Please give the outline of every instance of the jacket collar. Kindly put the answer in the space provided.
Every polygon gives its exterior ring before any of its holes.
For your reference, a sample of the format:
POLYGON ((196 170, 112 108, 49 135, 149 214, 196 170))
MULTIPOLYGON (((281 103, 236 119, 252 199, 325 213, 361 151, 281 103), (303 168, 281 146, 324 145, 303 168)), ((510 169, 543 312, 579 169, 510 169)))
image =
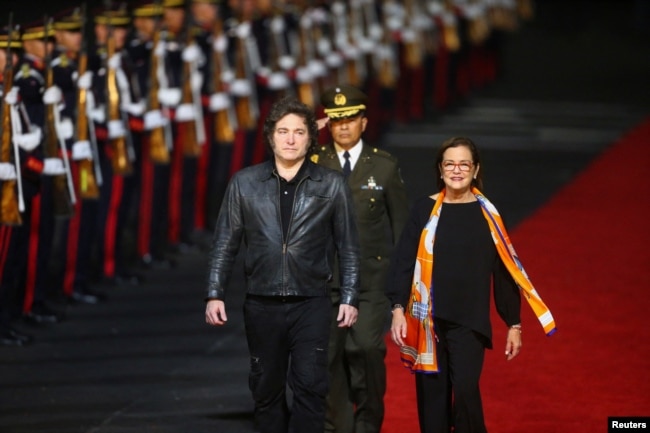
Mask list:
MULTIPOLYGON (((315 181, 322 181, 322 174, 318 172, 317 168, 317 164, 313 163, 307 156, 304 162, 305 166, 300 168, 301 172, 304 168, 303 178, 310 178, 315 181)), ((275 166, 274 160, 269 160, 264 162, 260 173, 259 180, 264 181, 268 180, 271 178, 278 176, 275 166)))

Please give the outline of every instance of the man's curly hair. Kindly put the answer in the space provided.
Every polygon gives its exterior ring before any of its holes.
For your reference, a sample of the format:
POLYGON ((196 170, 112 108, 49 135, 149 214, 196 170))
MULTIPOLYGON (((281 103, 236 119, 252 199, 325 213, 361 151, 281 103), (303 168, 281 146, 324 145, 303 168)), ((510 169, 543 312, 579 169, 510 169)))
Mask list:
POLYGON ((273 154, 273 137, 277 122, 288 114, 293 114, 303 118, 306 124, 309 136, 309 143, 308 154, 312 153, 317 146, 318 132, 318 128, 314 111, 308 106, 292 96, 288 96, 274 103, 269 113, 264 122, 263 132, 266 143, 267 151, 273 154))

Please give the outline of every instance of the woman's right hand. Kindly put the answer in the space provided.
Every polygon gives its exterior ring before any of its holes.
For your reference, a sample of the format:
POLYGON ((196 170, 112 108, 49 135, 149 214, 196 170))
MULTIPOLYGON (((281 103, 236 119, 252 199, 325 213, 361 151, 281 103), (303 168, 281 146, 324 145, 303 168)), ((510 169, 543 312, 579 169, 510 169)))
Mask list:
POLYGON ((394 343, 401 347, 405 344, 403 339, 407 337, 407 326, 404 311, 402 308, 395 308, 392 313, 391 333, 391 337, 394 343))

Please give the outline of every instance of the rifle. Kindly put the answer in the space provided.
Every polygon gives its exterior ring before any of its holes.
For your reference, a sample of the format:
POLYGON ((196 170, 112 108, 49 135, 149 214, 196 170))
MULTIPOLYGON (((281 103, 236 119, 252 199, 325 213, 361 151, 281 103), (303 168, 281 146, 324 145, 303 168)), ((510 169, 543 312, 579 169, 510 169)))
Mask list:
POLYGON ((248 56, 247 38, 250 37, 244 31, 247 27, 250 31, 251 18, 247 13, 241 12, 238 26, 241 31, 236 36, 235 69, 235 79, 231 88, 232 93, 236 96, 236 109, 237 121, 240 126, 248 130, 254 130, 257 126, 257 115, 255 96, 255 91, 250 82, 251 72, 251 68, 248 56))
MULTIPOLYGON (((201 154, 201 147, 205 141, 203 125, 201 99, 200 98, 200 89, 193 88, 192 78, 194 74, 198 73, 196 69, 196 62, 183 60, 183 78, 181 102, 180 110, 182 107, 191 107, 194 117, 190 116, 184 117, 179 115, 179 110, 177 110, 177 117, 182 117, 177 122, 183 125, 184 138, 183 141, 183 153, 187 156, 197 156, 201 154)), ((185 48, 192 46, 197 48, 193 33, 192 24, 192 19, 190 6, 191 2, 188 1, 185 10, 184 20, 185 40, 185 48)))
MULTIPOLYGON (((90 142, 91 146, 92 158, 79 160, 78 163, 78 176, 79 194, 81 198, 88 199, 98 199, 100 194, 99 187, 102 183, 96 137, 90 135, 89 132, 90 123, 88 117, 87 106, 88 90, 77 87, 77 104, 76 141, 81 141, 90 142)), ((87 63, 88 59, 86 37, 85 39, 86 23, 86 4, 84 3, 81 10, 82 22, 81 32, 82 36, 82 44, 78 60, 78 77, 83 76, 87 70, 87 63)))
POLYGON ((268 85, 270 90, 272 90, 277 98, 293 94, 293 90, 288 76, 286 71, 294 68, 295 64, 293 57, 289 54, 284 35, 289 33, 286 27, 282 6, 276 3, 270 6, 270 14, 268 18, 270 24, 269 29, 270 34, 267 41, 268 47, 268 61, 270 72, 268 78, 268 85))
POLYGON ((324 73, 325 69, 324 64, 319 60, 315 60, 314 46, 311 38, 313 33, 313 24, 310 14, 310 10, 306 7, 301 7, 298 11, 300 16, 298 40, 298 73, 297 75, 299 100, 312 108, 316 106, 319 95, 316 78, 320 77, 325 74, 314 74, 313 65, 320 65, 324 73))
POLYGON ((320 93, 339 82, 342 77, 342 58, 340 54, 334 50, 335 44, 332 39, 334 33, 335 33, 332 22, 332 17, 326 14, 322 8, 314 7, 311 10, 312 20, 312 31, 309 37, 310 41, 316 41, 315 52, 318 58, 326 64, 327 70, 324 76, 319 78, 318 82, 319 86, 318 90, 320 93))
POLYGON ((334 31, 336 35, 337 48, 343 52, 345 59, 345 74, 342 81, 354 86, 361 86, 364 74, 357 47, 353 43, 351 36, 353 36, 358 22, 359 15, 358 7, 351 5, 347 16, 344 2, 337 1, 332 4, 332 8, 334 23, 334 31))
MULTIPOLYGON (((0 102, 0 162, 7 163, 12 163, 17 167, 19 163, 18 155, 15 154, 12 162, 12 152, 13 148, 12 143, 11 116, 10 108, 3 98, 11 89, 13 85, 13 65, 11 49, 12 39, 14 32, 12 25, 13 14, 10 13, 9 18, 6 54, 6 62, 3 74, 4 80, 4 88, 0 102)), ((0 224, 17 226, 22 224, 22 220, 19 203, 20 191, 17 192, 16 186, 20 189, 20 184, 15 180, 4 180, 0 192, 0 224)))
MULTIPOLYGON (((46 158, 62 158, 66 173, 52 176, 53 193, 53 207, 55 216, 67 218, 71 217, 74 213, 73 203, 75 203, 74 188, 70 171, 67 151, 64 140, 60 138, 56 126, 58 122, 59 112, 56 102, 49 104, 45 104, 45 121, 43 133, 44 137, 43 153, 46 158)), ((45 23, 43 40, 46 55, 45 60, 45 65, 46 69, 45 73, 46 89, 53 87, 53 72, 51 66, 51 52, 47 47, 49 34, 52 27, 52 19, 45 18, 45 23)))
MULTIPOLYGON (((160 16, 156 14, 152 42, 152 49, 150 55, 150 63, 147 104, 147 108, 149 112, 161 113, 162 108, 158 96, 160 85, 158 74, 159 68, 159 62, 162 61, 156 53, 157 48, 160 43, 161 36, 160 21, 160 16)), ((172 135, 167 129, 170 124, 162 125, 159 122, 149 130, 149 156, 154 163, 161 164, 168 164, 170 160, 169 148, 165 138, 172 135)), ((159 0, 154 3, 155 9, 162 8, 159 0)))
POLYGON ((399 73, 398 69, 395 42, 392 35, 392 30, 389 24, 390 16, 389 4, 391 0, 384 0, 382 6, 382 17, 381 21, 383 29, 381 41, 378 50, 378 55, 375 60, 378 80, 382 87, 387 88, 394 88, 397 83, 399 73))
POLYGON ((443 19, 443 27, 442 36, 447 50, 451 52, 457 52, 460 48, 461 43, 456 21, 453 2, 449 0, 443 0, 444 14, 451 18, 447 19, 443 19))
POLYGON ((124 119, 122 115, 120 104, 120 96, 117 81, 117 73, 116 69, 110 67, 109 61, 115 54, 116 50, 110 15, 110 0, 105 1, 107 13, 107 24, 108 30, 106 44, 106 85, 107 121, 109 125, 109 144, 113 150, 112 161, 112 167, 114 174, 123 175, 130 175, 133 171, 130 154, 125 134, 115 137, 110 138, 110 126, 111 122, 120 123, 124 124, 124 119))
POLYGON ((237 120, 232 108, 231 99, 227 92, 227 88, 222 77, 231 74, 230 66, 226 55, 227 47, 227 39, 224 33, 223 23, 219 14, 217 16, 213 29, 213 49, 211 59, 211 71, 212 75, 211 90, 213 93, 214 106, 211 99, 211 106, 215 109, 214 118, 214 131, 216 142, 221 143, 229 143, 234 141, 235 137, 235 131, 237 127, 237 120))

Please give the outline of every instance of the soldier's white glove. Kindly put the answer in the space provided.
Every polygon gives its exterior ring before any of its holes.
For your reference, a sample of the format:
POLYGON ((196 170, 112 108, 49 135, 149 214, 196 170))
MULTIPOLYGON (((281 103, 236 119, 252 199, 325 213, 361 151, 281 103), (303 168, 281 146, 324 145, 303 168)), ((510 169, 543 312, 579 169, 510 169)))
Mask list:
POLYGON ((270 90, 276 90, 285 89, 289 87, 290 83, 289 79, 286 73, 282 72, 274 72, 269 75, 267 85, 270 90))
POLYGON ((5 95, 5 102, 9 105, 14 105, 18 102, 19 96, 19 92, 18 87, 12 87, 10 91, 5 95))
POLYGON ((209 108, 211 112, 216 112, 230 107, 231 103, 230 99, 227 93, 223 92, 218 92, 220 93, 215 93, 210 96, 209 108))
POLYGON ((141 116, 144 112, 146 108, 145 102, 142 99, 141 101, 128 103, 127 104, 123 104, 122 109, 134 116, 141 116))
POLYGON ((321 56, 325 56, 326 55, 332 51, 332 45, 330 41, 326 39, 319 39, 317 42, 316 47, 318 52, 321 56))
POLYGON ((324 63, 321 60, 313 59, 311 60, 310 60, 307 66, 308 67, 311 74, 315 77, 324 77, 327 73, 327 68, 324 63))
POLYGON ((43 96, 43 100, 44 104, 57 104, 62 101, 62 93, 59 87, 55 86, 51 86, 45 90, 43 96))
POLYGON ((91 88, 92 82, 92 77, 93 75, 91 71, 85 71, 77 80, 77 87, 80 89, 87 90, 91 88))
POLYGON ((92 160, 93 156, 90 144, 90 142, 86 140, 87 141, 79 141, 75 142, 72 146, 72 159, 76 161, 83 160, 92 160))
POLYGON ((382 39, 383 35, 383 29, 381 25, 376 23, 370 26, 369 31, 369 37, 375 41, 378 41, 382 39))
POLYGON ((235 80, 236 76, 233 71, 228 70, 230 71, 223 71, 221 75, 221 81, 227 85, 229 85, 235 80))
POLYGON ((313 81, 313 76, 311 72, 308 67, 301 67, 296 69, 296 81, 299 83, 308 83, 312 81, 313 81))
POLYGON ((200 50, 196 44, 191 44, 184 48, 182 52, 182 58, 184 62, 195 62, 200 59, 202 54, 200 50))
POLYGON ((177 107, 176 111, 175 120, 179 122, 184 122, 194 120, 196 117, 194 110, 194 105, 190 103, 184 103, 186 104, 181 104, 177 107))
POLYGON ((169 107, 173 107, 178 105, 180 101, 182 96, 180 88, 162 88, 164 89, 159 89, 158 94, 158 99, 161 104, 169 107))
POLYGON ((115 69, 119 69, 121 66, 121 55, 118 53, 114 53, 108 60, 107 64, 109 68, 115 70, 115 69))
POLYGON ((42 137, 41 128, 35 125, 31 125, 31 129, 30 132, 19 134, 15 133, 12 137, 14 143, 27 152, 30 152, 36 148, 40 144, 42 137))
POLYGON ((113 139, 118 138, 126 136, 126 129, 122 120, 110 120, 107 125, 108 127, 108 138, 113 139))
POLYGON ((65 174, 65 170, 62 158, 44 158, 44 164, 42 173, 46 175, 60 175, 65 174))
POLYGON ((17 177, 15 167, 12 163, 6 162, 0 162, 0 180, 15 180, 17 177))
POLYGON ((101 106, 96 107, 91 110, 90 109, 89 115, 92 120, 97 123, 104 123, 106 119, 106 107, 103 105, 99 105, 101 106))
POLYGON ((252 95, 252 88, 250 82, 246 79, 234 79, 231 84, 230 90, 233 95, 240 97, 246 97, 252 95))
POLYGON ((285 23, 283 17, 275 15, 272 19, 270 24, 270 28, 273 34, 280 34, 284 32, 285 30, 285 23))
POLYGON ((149 130, 166 125, 167 121, 160 110, 153 110, 145 113, 143 118, 144 120, 144 129, 149 130))
POLYGON ((159 41, 156 45, 154 49, 154 55, 157 57, 161 57, 165 54, 166 46, 165 42, 161 41, 159 41))
POLYGON ((243 22, 237 26, 235 30, 236 36, 240 38, 240 39, 244 39, 248 37, 251 33, 251 23, 249 22, 243 22))
POLYGON ((60 137, 66 140, 71 138, 74 134, 74 127, 72 122, 70 118, 64 116, 61 120, 58 126, 58 132, 60 137))
POLYGON ((341 55, 337 52, 330 52, 332 53, 328 54, 325 60, 327 65, 331 68, 336 68, 342 65, 343 61, 343 59, 341 55))
POLYGON ((370 38, 362 37, 357 40, 357 42, 358 46, 361 51, 366 54, 371 53, 374 49, 376 44, 374 39, 370 38))
POLYGON ((278 63, 281 68, 285 70, 289 70, 295 67, 295 63, 296 64, 295 60, 292 56, 288 55, 283 55, 285 56, 281 56, 278 60, 278 63))
POLYGON ((225 52, 228 46, 228 42, 227 38, 223 35, 221 35, 216 38, 215 39, 213 43, 213 50, 217 52, 221 53, 225 52))

